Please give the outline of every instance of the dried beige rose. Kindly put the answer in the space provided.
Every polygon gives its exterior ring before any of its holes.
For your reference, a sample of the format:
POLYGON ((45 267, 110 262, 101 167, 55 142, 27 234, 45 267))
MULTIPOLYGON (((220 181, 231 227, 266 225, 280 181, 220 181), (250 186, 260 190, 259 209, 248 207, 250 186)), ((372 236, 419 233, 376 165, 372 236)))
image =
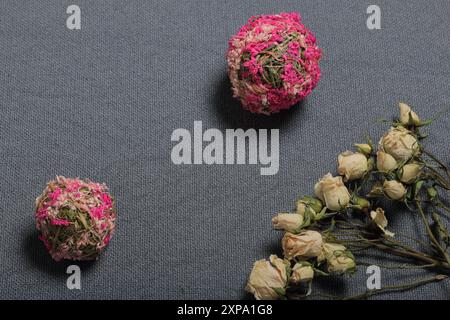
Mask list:
POLYGON ((278 214, 272 218, 272 222, 275 229, 288 231, 290 232, 294 232, 300 228, 303 223, 305 217, 301 214, 295 213, 280 213, 278 214))
POLYGON ((365 155, 361 153, 356 153, 349 151, 341 153, 338 157, 338 173, 345 176, 346 180, 351 180, 360 179, 368 170, 368 161, 365 155))
POLYGON ((292 269, 292 273, 291 275, 290 282, 294 284, 298 284, 304 282, 308 282, 312 280, 314 276, 314 270, 311 265, 303 263, 296 263, 292 269))
POLYGON ((286 232, 282 240, 282 246, 285 258, 291 259, 295 257, 299 257, 306 258, 316 257, 320 254, 323 241, 320 233, 316 231, 310 230, 306 230, 297 235, 293 234, 289 232, 286 232))
POLYGON ((395 235, 391 232, 385 229, 387 227, 388 223, 384 210, 382 208, 378 208, 374 211, 370 211, 370 216, 374 224, 385 234, 392 237, 395 235))
POLYGON ((319 257, 319 261, 327 260, 327 271, 331 273, 337 273, 339 274, 354 270, 356 264, 353 255, 348 251, 346 247, 340 244, 332 243, 323 244, 321 255, 319 257))
POLYGON ((407 191, 403 184, 395 180, 391 180, 391 181, 386 180, 383 184, 383 190, 389 198, 394 200, 398 200, 402 199, 405 195, 407 191))
POLYGON ((404 165, 400 170, 400 181, 406 184, 410 184, 410 183, 414 182, 417 177, 421 172, 422 167, 420 164, 416 163, 411 163, 404 165))
POLYGON ((316 183, 314 189, 316 196, 324 202, 327 208, 333 211, 338 211, 348 206, 350 199, 350 195, 346 187, 343 182, 342 177, 334 177, 329 173, 316 183))
POLYGON ((417 114, 413 111, 412 110, 408 104, 401 102, 399 103, 400 115, 400 122, 404 125, 416 125, 416 126, 420 124, 420 120, 417 114))
POLYGON ((379 150, 383 151, 391 155, 398 161, 406 161, 419 153, 419 145, 417 140, 411 133, 411 132, 403 127, 391 127, 387 133, 382 137, 379 143, 379 150))
POLYGON ((278 293, 281 289, 283 292, 287 282, 288 277, 287 272, 288 262, 279 258, 275 255, 271 255, 268 261, 264 259, 255 262, 245 289, 250 293, 258 300, 273 300, 281 298, 278 293))
POLYGON ((397 168, 398 164, 394 157, 389 154, 382 151, 378 151, 377 154, 377 167, 378 171, 384 172, 388 172, 393 170, 397 168))

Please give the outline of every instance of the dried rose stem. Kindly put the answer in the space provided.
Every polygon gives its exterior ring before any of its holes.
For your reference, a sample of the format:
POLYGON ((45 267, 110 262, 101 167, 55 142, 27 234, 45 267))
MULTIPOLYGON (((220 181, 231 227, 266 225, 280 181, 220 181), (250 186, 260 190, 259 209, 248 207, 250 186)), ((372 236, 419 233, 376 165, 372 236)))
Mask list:
POLYGON ((440 208, 441 208, 450 213, 450 208, 446 206, 440 202, 436 205, 440 208))
POLYGON ((402 237, 407 239, 412 240, 421 245, 424 247, 429 247, 427 248, 433 249, 432 245, 421 240, 407 235, 402 233, 396 233, 397 236, 402 237))
POLYGON ((367 266, 376 265, 381 268, 388 269, 422 269, 431 268, 435 267, 435 264, 427 264, 419 265, 409 264, 389 265, 385 265, 377 263, 371 262, 358 261, 358 264, 367 266))
POLYGON ((390 238, 376 239, 367 239, 360 234, 357 240, 352 239, 346 240, 340 239, 339 241, 345 244, 353 246, 358 246, 365 245, 365 247, 373 247, 392 254, 398 256, 409 258, 417 262, 420 261, 426 263, 427 267, 433 267, 440 270, 450 274, 450 264, 418 251, 400 242, 390 238))
POLYGON ((445 180, 436 170, 428 166, 425 166, 431 171, 430 175, 435 179, 438 184, 438 185, 447 190, 450 190, 450 183, 445 180))
POLYGON ((439 274, 435 276, 427 278, 414 282, 402 285, 396 285, 386 286, 382 288, 378 289, 369 290, 361 294, 356 295, 342 298, 342 300, 351 300, 366 299, 374 295, 380 294, 385 292, 398 291, 403 291, 415 288, 422 285, 428 284, 428 283, 441 281, 448 278, 448 276, 439 274))
POLYGON ((450 177, 450 173, 448 168, 446 164, 445 164, 435 156, 431 153, 425 150, 422 151, 426 154, 438 164, 440 165, 443 170, 447 172, 448 177, 450 177))
POLYGON ((424 223, 427 234, 430 239, 430 241, 434 244, 436 248, 442 255, 445 259, 448 265, 449 264, 450 266, 450 258, 448 253, 440 244, 435 237, 432 231, 431 230, 422 208, 419 200, 416 200, 416 205, 424 223))
MULTIPOLYGON (((439 262, 427 255, 410 248, 405 245, 401 245, 401 250, 392 246, 378 242, 381 240, 377 239, 372 240, 366 239, 362 239, 358 242, 380 249, 384 251, 388 251, 400 256, 414 258, 431 264, 432 263, 436 264, 439 262)), ((399 246, 398 244, 392 241, 388 241, 393 243, 394 245, 399 246)))

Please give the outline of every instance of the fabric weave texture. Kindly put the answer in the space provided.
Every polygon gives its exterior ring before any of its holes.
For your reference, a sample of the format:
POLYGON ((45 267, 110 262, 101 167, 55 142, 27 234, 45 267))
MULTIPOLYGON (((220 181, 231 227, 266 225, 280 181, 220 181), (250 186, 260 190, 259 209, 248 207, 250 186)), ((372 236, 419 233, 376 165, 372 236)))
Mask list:
MULTIPOLYGON (((366 133, 377 139, 387 127, 377 120, 397 116, 397 101, 406 101, 424 119, 433 117, 450 103, 450 45, 448 20, 450 9, 449 1, 377 1, 382 13, 381 30, 368 30, 366 25, 368 1, 285 0, 281 1, 194 0, 74 1, 81 9, 81 30, 67 30, 66 9, 73 1, 0 1, 0 216, 2 224, 0 235, 0 299, 236 299, 249 298, 243 289, 254 261, 280 252, 281 233, 272 229, 271 218, 275 213, 293 209, 296 198, 313 193, 313 184, 328 171, 336 172, 337 155, 363 140, 366 133), (323 52, 321 80, 313 93, 293 109, 270 117, 254 115, 242 110, 238 101, 232 98, 225 59, 228 40, 251 15, 298 11, 305 25, 313 31, 323 52), (117 230, 106 251, 95 263, 81 263, 82 290, 66 289, 68 262, 54 263, 37 237, 33 214, 34 200, 55 175, 86 178, 107 183, 118 204, 117 230), (176 166, 170 160, 172 130, 179 128, 193 129, 194 120, 202 120, 204 128, 280 128, 280 171, 274 176, 261 176, 256 165, 204 165, 176 166)), ((450 115, 447 111, 429 129, 428 148, 449 164, 450 115)), ((365 267, 360 267, 355 276, 316 283, 317 291, 341 295, 358 293, 366 289, 365 267)), ((386 207, 390 230, 405 233, 424 234, 419 219, 400 206, 386 207)), ((450 284, 442 282, 424 286, 413 291, 381 295, 378 299, 449 299, 450 284)), ((414 273, 383 269, 382 284, 388 285, 411 280, 414 273)), ((368 257, 365 261, 380 261, 381 255, 368 257)))

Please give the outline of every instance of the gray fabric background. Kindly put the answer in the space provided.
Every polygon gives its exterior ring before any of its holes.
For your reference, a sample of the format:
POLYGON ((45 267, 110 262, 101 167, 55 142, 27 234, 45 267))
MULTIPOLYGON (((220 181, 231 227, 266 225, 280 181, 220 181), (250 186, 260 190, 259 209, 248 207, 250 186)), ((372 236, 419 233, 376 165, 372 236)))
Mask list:
MULTIPOLYGON (((363 139, 365 132, 377 137, 387 128, 376 120, 397 115, 397 100, 408 101, 423 118, 429 118, 449 104, 450 48, 449 30, 450 3, 446 1, 376 1, 382 11, 382 30, 371 31, 366 28, 366 8, 375 1, 209 1, 55 1, 2 1, 0 9, 0 299, 53 299, 142 299, 248 299, 243 288, 254 261, 279 251, 281 234, 272 229, 270 219, 275 212, 292 209, 297 196, 311 193, 314 182, 326 172, 336 170, 335 156, 363 139), (313 30, 324 53, 321 64, 322 79, 317 88, 299 107, 272 117, 254 116, 240 110, 239 103, 231 97, 224 58, 228 39, 252 14, 299 11, 306 25, 313 30), (118 202, 119 215, 117 232, 105 254, 96 263, 82 263, 82 290, 69 291, 65 285, 67 263, 53 263, 34 232, 33 205, 35 198, 56 174, 85 177, 107 183, 118 202), (202 120, 204 128, 280 128, 280 172, 274 176, 259 176, 259 166, 175 166, 170 159, 172 131, 178 127, 192 130, 194 120, 202 120), (69 31, 65 25, 67 5, 79 4, 82 12, 82 31, 69 31)), ((450 122, 448 112, 429 129, 428 147, 448 163, 450 122)), ((317 291, 339 294, 356 293, 365 290, 366 274, 363 266, 354 277, 317 283, 317 291)), ((379 298, 411 299, 418 298, 449 299, 450 285, 441 283, 422 287, 413 292, 384 295, 379 298)), ((423 228, 415 216, 395 206, 389 213, 391 230, 420 233, 423 228)), ((382 285, 411 280, 411 274, 387 270, 382 273, 382 285)))

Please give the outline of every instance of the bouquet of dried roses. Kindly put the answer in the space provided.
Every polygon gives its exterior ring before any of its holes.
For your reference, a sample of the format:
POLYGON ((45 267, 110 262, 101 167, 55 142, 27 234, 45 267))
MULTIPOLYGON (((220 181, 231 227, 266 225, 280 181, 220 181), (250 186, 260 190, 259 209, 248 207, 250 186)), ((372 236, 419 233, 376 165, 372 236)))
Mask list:
POLYGON ((422 141, 426 138, 419 130, 433 121, 422 121, 414 111, 405 103, 399 103, 400 116, 380 140, 376 151, 370 138, 363 144, 355 144, 356 152, 346 151, 338 156, 338 177, 328 173, 314 185, 315 197, 305 196, 297 200, 295 213, 278 213, 272 220, 274 228, 285 231, 282 239, 283 259, 271 254, 269 260, 258 260, 253 267, 246 288, 257 299, 300 299, 308 297, 311 293, 314 278, 355 273, 358 261, 355 257, 356 253, 368 249, 375 249, 408 260, 409 264, 402 264, 393 268, 426 268, 436 272, 431 277, 407 284, 370 290, 355 296, 334 298, 365 298, 384 291, 412 289, 428 282, 445 280, 450 273, 450 233, 440 216, 450 213, 450 209, 441 198, 442 194, 450 189, 450 172, 444 163, 424 148, 422 141), (387 229, 388 221, 380 202, 386 200, 402 202, 408 209, 415 212, 417 217, 423 224, 428 240, 426 244, 412 235, 402 235, 398 237, 387 229), (428 250, 420 250, 397 238, 405 237, 426 246, 428 250))

